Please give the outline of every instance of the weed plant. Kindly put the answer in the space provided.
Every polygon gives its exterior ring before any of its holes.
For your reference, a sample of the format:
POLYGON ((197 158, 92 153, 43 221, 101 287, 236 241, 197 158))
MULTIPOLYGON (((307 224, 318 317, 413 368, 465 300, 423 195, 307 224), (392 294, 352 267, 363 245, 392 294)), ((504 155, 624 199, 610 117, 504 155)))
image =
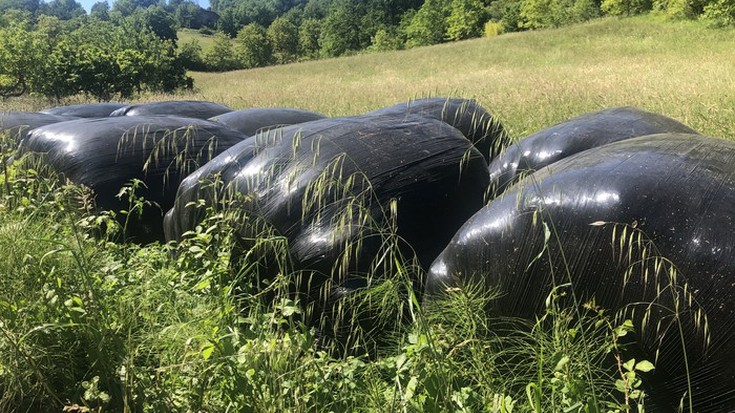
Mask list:
MULTIPOLYGON (((549 298, 546 313, 535 322, 495 318, 489 310, 494 296, 471 286, 452 292, 445 299, 424 305, 414 292, 414 280, 422 275, 395 234, 395 221, 387 220, 379 235, 381 246, 362 287, 326 312, 329 324, 313 323, 314 314, 305 296, 293 293, 300 274, 293 274, 286 241, 276 233, 260 232, 244 252, 232 220, 248 219, 237 209, 209 209, 207 217, 177 244, 143 246, 112 242, 123 229, 113 212, 96 212, 90 191, 65 183, 40 167, 16 162, 7 169, 1 189, 0 262, 0 411, 153 412, 283 412, 348 412, 397 411, 520 412, 563 411, 576 412, 633 411, 639 384, 633 364, 631 380, 621 382, 610 360, 619 354, 618 338, 627 330, 591 304, 583 317, 557 299, 568 287, 560 286, 549 298), (270 255, 278 271, 262 272, 257 252, 265 248, 275 253, 270 255), (346 335, 348 346, 337 346, 324 338, 327 325, 346 335), (364 324, 367 314, 373 322, 364 324)), ((134 182, 119 194, 130 202, 129 213, 145 200, 136 197, 134 182)), ((385 212, 390 218, 394 204, 385 212)))

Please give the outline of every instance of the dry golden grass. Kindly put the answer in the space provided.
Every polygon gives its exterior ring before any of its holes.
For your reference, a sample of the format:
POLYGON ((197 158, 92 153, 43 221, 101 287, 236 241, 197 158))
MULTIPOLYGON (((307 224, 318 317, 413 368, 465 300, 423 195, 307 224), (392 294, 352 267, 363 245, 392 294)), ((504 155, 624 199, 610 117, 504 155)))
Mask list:
POLYGON ((180 45, 194 41, 198 42, 202 49, 202 53, 206 54, 208 52, 213 48, 216 40, 214 35, 205 35, 201 34, 198 30, 190 29, 181 29, 177 31, 178 43, 180 45))
POLYGON ((710 29, 697 22, 667 22, 648 16, 627 19, 605 19, 578 26, 553 30, 512 34, 402 51, 357 56, 221 74, 193 73, 198 91, 192 97, 222 102, 237 108, 283 106, 291 106, 318 111, 332 116, 354 114, 417 97, 432 95, 456 95, 475 98, 501 118, 515 137, 522 137, 536 130, 582 113, 620 105, 630 105, 671 116, 706 134, 735 140, 735 30, 710 29))
POLYGON ((237 108, 289 106, 312 110, 333 116, 355 114, 418 97, 441 95, 472 97, 499 116, 514 137, 520 137, 582 113, 620 105, 630 105, 671 116, 708 135, 735 139, 735 29, 711 29, 698 22, 670 22, 651 15, 625 19, 609 18, 567 28, 505 35, 401 51, 371 54, 225 73, 193 73, 196 89, 192 94, 142 96, 138 101, 163 100, 175 98, 212 100, 237 108))

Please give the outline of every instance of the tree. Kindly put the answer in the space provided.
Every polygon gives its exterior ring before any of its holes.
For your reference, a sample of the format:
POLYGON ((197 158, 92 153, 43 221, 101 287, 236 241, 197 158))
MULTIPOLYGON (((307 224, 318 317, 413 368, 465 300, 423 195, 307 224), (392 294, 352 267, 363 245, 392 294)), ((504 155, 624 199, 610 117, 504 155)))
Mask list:
POLYGON ((446 19, 449 13, 448 5, 445 0, 427 0, 421 7, 413 17, 410 24, 406 27, 407 45, 410 47, 431 45, 440 43, 444 41, 446 29, 446 19))
POLYGON ((161 92, 168 92, 184 86, 188 83, 183 66, 177 60, 173 41, 161 39, 147 28, 140 29, 132 26, 116 26, 110 23, 97 21, 83 26, 71 33, 71 46, 76 48, 77 60, 79 64, 79 74, 78 83, 82 92, 87 93, 101 100, 108 100, 115 96, 128 99, 132 94, 146 90, 161 92))
POLYGON ((160 39, 177 41, 176 22, 172 15, 159 6, 155 6, 142 9, 138 9, 130 16, 125 20, 124 25, 128 25, 133 30, 141 30, 148 29, 156 35, 160 39))
POLYGON ((56 17, 62 20, 71 20, 71 19, 86 15, 86 12, 80 3, 79 3, 74 0, 52 0, 51 2, 43 4, 40 11, 43 14, 56 17))
POLYGON ((667 15, 674 18, 689 19, 695 18, 703 12, 705 3, 711 3, 707 1, 693 0, 654 0, 654 8, 662 11, 667 15))
POLYGON ((315 59, 319 57, 320 49, 319 39, 321 34, 321 21, 310 18, 303 20, 299 29, 299 52, 301 56, 307 59, 315 59))
POLYGON ((38 12, 41 7, 41 0, 0 0, 0 12, 4 13, 9 10, 20 10, 27 11, 30 15, 34 15, 38 12))
POLYGON ((8 9, 1 12, 0 15, 0 27, 9 27, 15 24, 19 24, 24 27, 29 31, 32 25, 31 21, 33 18, 32 14, 26 10, 16 9, 8 9))
POLYGON ((53 47, 61 38, 65 30, 59 18, 54 16, 40 15, 37 20, 35 27, 36 34, 45 39, 47 44, 53 47))
POLYGON ((8 27, 0 29, 0 97, 21 96, 29 90, 32 80, 37 74, 43 58, 43 51, 38 48, 38 42, 35 36, 27 28, 23 22, 11 23, 8 27))
POLYGON ((120 13, 124 17, 132 15, 136 10, 141 9, 145 9, 154 6, 158 4, 158 0, 116 0, 113 2, 112 11, 120 13))
POLYGON ((486 11, 482 3, 478 0, 452 0, 451 7, 451 11, 447 19, 447 31, 446 35, 449 40, 462 40, 481 36, 483 27, 486 20, 486 11))
POLYGON ((138 92, 145 90, 168 92, 188 84, 184 68, 177 59, 173 41, 160 39, 147 28, 140 29, 129 26, 119 26, 95 19, 74 29, 64 29, 57 17, 41 16, 35 31, 20 22, 0 30, 0 95, 6 96, 33 93, 57 99, 77 93, 84 93, 101 100, 108 100, 116 96, 127 98, 138 92))
POLYGON ((496 0, 491 3, 487 9, 490 20, 500 23, 502 32, 512 32, 519 31, 523 29, 519 24, 520 14, 520 10, 521 0, 496 0))
POLYGON ((77 53, 77 49, 70 41, 65 33, 61 38, 48 53, 42 63, 43 78, 37 79, 32 88, 34 92, 53 98, 57 101, 64 97, 79 93, 82 89, 78 76, 79 63, 77 53))
POLYGON ((174 10, 174 17, 177 23, 181 27, 192 28, 194 23, 198 16, 200 8, 197 4, 187 0, 180 3, 174 10))
POLYGON ((240 61, 245 68, 252 68, 266 66, 270 64, 272 60, 271 48, 268 42, 266 31, 264 27, 256 23, 252 23, 245 26, 239 31, 235 40, 236 44, 236 50, 240 61))
POLYGON ((384 31, 385 33, 392 32, 393 27, 390 22, 393 20, 390 16, 386 15, 385 11, 377 4, 373 7, 369 4, 367 4, 357 10, 360 16, 359 31, 359 48, 364 49, 371 45, 373 38, 378 31, 384 31))
POLYGON ((240 22, 245 24, 256 23, 264 27, 268 27, 276 17, 276 13, 271 2, 271 4, 261 1, 245 1, 238 3, 237 12, 240 22))
POLYGON ((329 12, 329 8, 331 4, 331 0, 309 0, 304 6, 304 10, 303 12, 304 18, 311 19, 320 20, 326 17, 329 12))
POLYGON ((702 15, 703 19, 708 21, 717 26, 731 26, 735 25, 735 4, 729 0, 715 0, 705 6, 702 15))
POLYGON ((535 29, 549 27, 553 25, 551 20, 552 6, 552 0, 523 0, 521 4, 520 14, 522 27, 530 29, 535 29))
POLYGON ((423 0, 367 0, 365 8, 372 11, 377 11, 383 18, 382 24, 386 26, 393 27, 398 26, 404 14, 410 10, 418 10, 424 2, 423 0))
POLYGON ((371 45, 368 48, 369 51, 384 51, 397 50, 402 48, 403 44, 400 39, 396 34, 385 29, 379 29, 373 37, 371 45))
POLYGON ((233 47, 232 40, 226 35, 218 32, 215 36, 214 44, 211 50, 205 55, 205 61, 208 69, 215 71, 227 71, 241 68, 241 66, 233 51, 233 47))
POLYGON ((413 20, 418 10, 410 9, 401 15, 399 23, 397 28, 396 33, 399 37, 404 45, 406 44, 408 38, 407 34, 408 28, 413 20))
POLYGON ((357 8, 353 2, 349 0, 341 0, 333 5, 330 12, 322 23, 320 42, 323 53, 329 56, 339 56, 348 51, 356 51, 361 49, 360 45, 360 17, 357 8))
POLYGON ((103 0, 104 1, 99 1, 93 4, 90 10, 90 16, 103 21, 109 21, 110 19, 109 13, 110 7, 108 2, 103 0))
POLYGON ((167 0, 164 5, 163 3, 162 5, 166 11, 172 14, 174 14, 177 8, 183 3, 188 1, 190 0, 167 0))
POLYGON ((266 33, 268 42, 271 47, 273 57, 277 63, 281 64, 293 62, 297 59, 299 51, 299 28, 287 18, 279 17, 269 26, 266 33))
POLYGON ((226 34, 231 37, 236 36, 240 26, 236 13, 235 8, 228 8, 220 12, 219 18, 216 23, 217 29, 221 32, 226 34))
POLYGON ((202 57, 202 49, 197 39, 194 39, 189 42, 185 43, 179 47, 179 60, 186 69, 196 71, 203 71, 207 69, 204 61, 202 57))
POLYGON ((601 4, 601 9, 605 14, 614 15, 625 15, 629 16, 633 14, 638 14, 651 9, 651 2, 647 0, 603 0, 601 4))
POLYGON ((569 24, 582 22, 598 16, 600 12, 595 0, 522 0, 519 16, 521 27, 532 29, 554 27, 558 27, 569 24))

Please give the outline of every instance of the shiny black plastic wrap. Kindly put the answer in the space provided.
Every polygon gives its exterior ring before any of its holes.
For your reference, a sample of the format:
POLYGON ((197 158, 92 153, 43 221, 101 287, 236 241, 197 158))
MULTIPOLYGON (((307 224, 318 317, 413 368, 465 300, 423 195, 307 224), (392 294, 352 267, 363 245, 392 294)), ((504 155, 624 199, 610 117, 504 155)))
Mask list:
POLYGON ((35 112, 10 111, 6 112, 0 112, 0 133, 5 134, 18 141, 26 137, 29 132, 35 128, 42 126, 74 119, 73 117, 65 116, 59 116, 35 112))
POLYGON ((39 154, 44 163, 74 183, 84 185, 94 190, 96 203, 99 209, 117 211, 129 209, 128 201, 116 197, 122 187, 135 179, 142 180, 147 188, 139 188, 136 194, 161 206, 147 207, 140 218, 130 223, 127 236, 135 241, 144 243, 163 239, 162 214, 173 206, 176 191, 182 179, 229 147, 244 140, 244 135, 217 123, 204 120, 176 117, 150 117, 138 116, 74 120, 36 128, 20 145, 19 154, 32 153, 39 154))
POLYGON ((122 116, 176 116, 203 119, 208 119, 234 110, 218 103, 203 101, 165 101, 163 102, 154 102, 142 104, 137 104, 125 106, 114 111, 109 115, 113 117, 122 116))
POLYGON ((251 218, 238 224, 244 239, 258 230, 247 227, 252 221, 265 222, 289 242, 291 258, 296 270, 309 270, 323 279, 334 279, 335 266, 344 259, 346 250, 361 244, 340 274, 351 272, 365 273, 372 261, 380 240, 374 236, 394 217, 397 223, 397 232, 413 249, 420 262, 428 266, 465 220, 482 207, 488 180, 484 158, 460 132, 442 122, 421 117, 358 117, 326 119, 273 130, 250 138, 232 147, 185 179, 180 186, 174 209, 167 216, 165 227, 167 239, 180 239, 185 232, 194 229, 202 218, 202 207, 192 203, 202 198, 208 207, 220 207, 217 200, 241 197, 238 206, 251 218), (222 182, 214 191, 211 182, 222 182))
POLYGON ((230 112, 210 118, 211 121, 218 122, 243 133, 247 136, 252 136, 263 130, 277 127, 297 124, 317 120, 324 119, 324 116, 316 113, 298 109, 288 108, 258 108, 230 112))
POLYGON ((65 116, 70 116, 78 118, 97 118, 108 117, 113 111, 127 106, 127 104, 117 103, 95 103, 91 104, 84 104, 65 106, 61 106, 45 109, 39 112, 52 115, 65 116))
POLYGON ((685 133, 697 134, 694 130, 675 120, 662 115, 645 111, 632 107, 617 107, 583 115, 542 130, 510 146, 489 164, 492 191, 496 195, 502 193, 505 189, 524 176, 571 155, 582 151, 614 142, 641 136, 662 133, 685 133))
POLYGON ((433 264, 426 283, 426 299, 475 282, 501 293, 493 307, 499 314, 529 318, 541 313, 552 286, 571 283, 577 304, 594 298, 597 304, 612 311, 622 311, 636 322, 639 348, 656 365, 649 393, 653 399, 646 411, 673 412, 687 389, 687 378, 680 336, 684 341, 691 374, 694 411, 735 412, 735 239, 735 142, 685 134, 659 134, 617 142, 570 156, 525 178, 468 220, 433 264), (677 271, 671 275, 672 262, 677 271))
POLYGON ((366 115, 391 116, 403 116, 408 117, 419 116, 442 121, 456 128, 469 140, 473 143, 476 148, 485 158, 488 163, 498 155, 503 149, 511 144, 511 140, 499 120, 474 100, 469 99, 437 97, 420 99, 403 103, 370 112, 366 115))

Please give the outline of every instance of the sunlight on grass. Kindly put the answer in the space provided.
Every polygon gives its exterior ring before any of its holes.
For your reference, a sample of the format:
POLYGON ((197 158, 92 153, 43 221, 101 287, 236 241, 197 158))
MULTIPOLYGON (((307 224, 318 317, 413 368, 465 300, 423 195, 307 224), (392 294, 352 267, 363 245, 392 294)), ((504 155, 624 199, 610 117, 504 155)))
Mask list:
POLYGON ((207 35, 201 34, 198 30, 182 28, 177 31, 178 43, 179 46, 196 40, 199 44, 201 46, 203 55, 207 53, 214 47, 215 41, 215 35, 207 35))
POLYGON ((676 118, 707 134, 735 139, 735 98, 731 92, 735 87, 735 58, 731 51, 735 48, 735 30, 709 29, 698 23, 661 22, 646 16, 627 19, 609 18, 570 28, 506 35, 402 51, 357 56, 228 73, 193 73, 198 91, 190 97, 219 101, 237 108, 256 107, 293 106, 321 112, 330 116, 355 114, 420 96, 433 95, 459 95, 478 98, 480 103, 497 113, 517 138, 544 127, 582 113, 612 106, 631 105, 676 118))
MULTIPOLYGON (((675 118, 708 135, 735 139, 735 44, 735 29, 712 29, 699 22, 671 22, 656 16, 639 16, 632 18, 607 18, 576 26, 559 29, 520 33, 385 53, 371 53, 348 57, 223 73, 190 73, 195 80, 195 91, 176 95, 144 95, 135 102, 177 99, 203 99, 227 104, 236 109, 287 106, 316 111, 329 116, 353 115, 414 98, 432 95, 448 95, 477 98, 481 104, 497 114, 516 139, 542 128, 580 114, 614 106, 631 105, 675 118)), ((32 110, 51 105, 33 99, 0 102, 1 109, 32 110)), ((184 33, 179 42, 185 42, 189 35, 201 36, 197 33, 184 33)), ((69 103, 81 103, 79 97, 69 103)))

